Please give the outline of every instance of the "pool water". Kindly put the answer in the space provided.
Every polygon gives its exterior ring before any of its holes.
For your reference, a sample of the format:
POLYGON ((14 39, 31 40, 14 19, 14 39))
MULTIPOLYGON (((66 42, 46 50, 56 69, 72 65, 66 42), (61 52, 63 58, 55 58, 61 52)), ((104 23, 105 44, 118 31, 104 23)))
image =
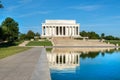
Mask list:
POLYGON ((51 53, 49 52, 47 56, 48 56, 49 66, 50 64, 51 79, 54 80, 120 80, 120 51, 115 51, 111 50, 113 51, 101 52, 90 52, 84 53, 77 51, 66 52, 58 53, 51 52, 51 53))

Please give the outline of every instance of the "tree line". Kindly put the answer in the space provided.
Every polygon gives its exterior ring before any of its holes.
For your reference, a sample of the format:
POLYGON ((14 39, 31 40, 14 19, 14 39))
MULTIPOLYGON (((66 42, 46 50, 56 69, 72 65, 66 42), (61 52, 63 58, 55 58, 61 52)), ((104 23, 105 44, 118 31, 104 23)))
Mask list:
POLYGON ((8 17, 1 23, 0 28, 0 42, 5 42, 3 41, 11 42, 15 42, 17 40, 28 40, 36 38, 39 38, 40 36, 41 35, 37 32, 38 33, 35 33, 31 30, 28 31, 27 34, 24 34, 19 32, 19 27, 17 26, 19 26, 18 22, 17 22, 13 19, 9 17, 8 17))
POLYGON ((29 30, 26 34, 24 33, 20 33, 19 35, 19 39, 22 40, 28 40, 35 39, 39 39, 40 38, 40 34, 37 32, 35 33, 31 30, 29 30))
POLYGON ((93 31, 90 32, 82 31, 80 32, 80 36, 84 37, 88 37, 90 39, 99 39, 112 40, 120 40, 120 38, 118 37, 117 37, 110 35, 106 35, 103 33, 100 35, 93 31))
POLYGON ((18 39, 19 30, 18 26, 19 26, 18 22, 17 22, 13 19, 9 17, 7 17, 2 23, 0 26, 0 41, 4 41, 13 42, 18 39))

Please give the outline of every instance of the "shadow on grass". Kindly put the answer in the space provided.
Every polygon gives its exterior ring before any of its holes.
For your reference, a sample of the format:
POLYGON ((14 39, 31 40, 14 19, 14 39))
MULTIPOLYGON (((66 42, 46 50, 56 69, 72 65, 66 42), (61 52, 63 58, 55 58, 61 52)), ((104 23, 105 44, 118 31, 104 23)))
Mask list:
POLYGON ((0 43, 0 48, 8 47, 12 46, 16 46, 17 44, 14 42, 3 42, 5 43, 0 43))
POLYGON ((51 52, 53 48, 46 48, 47 53, 48 52, 51 52))

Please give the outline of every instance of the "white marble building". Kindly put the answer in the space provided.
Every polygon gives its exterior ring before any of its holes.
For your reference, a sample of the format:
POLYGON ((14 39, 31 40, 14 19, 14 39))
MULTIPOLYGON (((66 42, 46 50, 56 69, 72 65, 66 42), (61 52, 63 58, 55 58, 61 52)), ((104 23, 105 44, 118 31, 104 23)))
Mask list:
POLYGON ((42 23, 42 33, 41 37, 45 38, 54 37, 79 37, 79 30, 80 24, 76 23, 76 21, 74 20, 45 20, 45 23, 42 23))

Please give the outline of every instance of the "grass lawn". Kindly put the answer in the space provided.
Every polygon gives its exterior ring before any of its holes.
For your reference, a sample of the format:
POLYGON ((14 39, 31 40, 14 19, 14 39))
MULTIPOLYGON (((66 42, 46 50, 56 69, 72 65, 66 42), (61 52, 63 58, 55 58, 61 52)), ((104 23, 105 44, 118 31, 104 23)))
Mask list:
POLYGON ((26 50, 31 48, 25 47, 17 47, 13 46, 15 47, 8 47, 0 48, 0 59, 13 55, 26 50))
POLYGON ((52 46, 52 42, 47 40, 43 41, 33 41, 29 42, 26 46, 52 46))
POLYGON ((118 44, 120 47, 120 40, 108 40, 105 42, 110 42, 112 44, 116 44, 114 45, 118 44))
POLYGON ((47 53, 48 52, 51 52, 52 50, 52 48, 46 48, 47 53))

